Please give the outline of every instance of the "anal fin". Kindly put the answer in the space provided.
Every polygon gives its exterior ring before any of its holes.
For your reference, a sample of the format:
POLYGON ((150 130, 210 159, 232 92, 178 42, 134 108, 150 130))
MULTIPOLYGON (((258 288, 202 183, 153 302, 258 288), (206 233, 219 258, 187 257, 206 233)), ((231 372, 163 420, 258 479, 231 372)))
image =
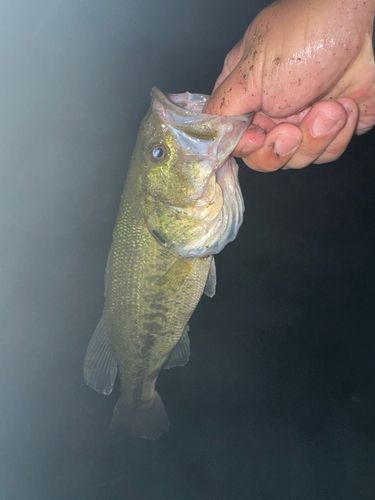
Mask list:
POLYGON ((176 366, 185 366, 189 360, 190 354, 190 343, 188 334, 189 330, 189 326, 187 325, 184 330, 180 339, 176 345, 171 352, 168 358, 164 364, 162 368, 165 369, 169 369, 176 366))

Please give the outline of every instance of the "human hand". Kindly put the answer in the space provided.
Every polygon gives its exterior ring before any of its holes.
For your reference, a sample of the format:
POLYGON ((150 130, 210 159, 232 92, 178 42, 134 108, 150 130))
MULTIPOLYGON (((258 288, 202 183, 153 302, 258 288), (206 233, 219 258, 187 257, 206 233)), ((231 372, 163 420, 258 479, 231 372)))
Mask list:
POLYGON ((212 114, 231 115, 255 112, 250 128, 243 135, 232 155, 241 157, 249 167, 261 171, 272 171, 282 168, 302 168, 312 163, 324 163, 336 160, 344 151, 354 133, 363 134, 375 125, 375 68, 372 43, 372 36, 375 0, 281 0, 264 9, 249 26, 243 38, 227 55, 223 69, 216 82, 212 96, 206 105, 205 112, 212 114))

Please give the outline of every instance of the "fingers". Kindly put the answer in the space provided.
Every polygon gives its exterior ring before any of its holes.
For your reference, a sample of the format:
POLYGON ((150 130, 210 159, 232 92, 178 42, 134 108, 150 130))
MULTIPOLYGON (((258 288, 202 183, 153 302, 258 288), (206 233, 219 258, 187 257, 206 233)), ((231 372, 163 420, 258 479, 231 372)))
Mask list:
POLYGON ((325 150, 314 162, 316 164, 326 163, 334 161, 342 155, 355 132, 357 126, 359 115, 359 108, 356 102, 350 98, 342 98, 337 101, 344 107, 347 114, 347 120, 345 125, 330 144, 329 144, 325 150))
POLYGON ((266 131, 259 127, 255 125, 251 124, 247 130, 243 133, 238 144, 232 154, 233 156, 240 157, 245 157, 262 147, 265 141, 266 131))
POLYGON ((258 113, 254 118, 252 127, 244 133, 233 154, 242 158, 246 165, 253 169, 260 171, 272 171, 282 168, 291 168, 296 169, 303 168, 312 163, 326 163, 336 160, 345 150, 355 131, 359 112, 357 104, 351 98, 342 98, 337 101, 323 101, 316 104, 307 112, 298 126, 291 123, 281 123, 275 126, 269 118, 258 113))
POLYGON ((303 138, 302 133, 298 126, 286 123, 284 123, 273 128, 265 137, 264 143, 261 147, 254 151, 253 144, 244 144, 241 150, 236 153, 241 157, 247 166, 255 170, 266 172, 271 172, 280 169, 291 159, 301 143, 303 138))
POLYGON ((344 129, 347 122, 348 116, 343 105, 334 101, 321 101, 313 106, 303 119, 299 125, 303 136, 303 139, 298 149, 292 157, 284 165, 284 167, 296 169, 303 168, 314 162, 319 158, 323 158, 323 162, 332 161, 338 157, 344 150, 352 134, 348 137, 349 131, 345 132, 343 138, 339 142, 338 147, 334 146, 332 150, 329 149, 333 142, 341 131, 344 129))
MULTIPOLYGON (((241 157, 250 168, 261 171, 272 171, 282 168, 291 168, 296 169, 303 168, 312 163, 326 163, 336 160, 345 150, 358 124, 359 109, 355 101, 350 98, 342 98, 335 101, 321 101, 310 107, 305 108, 297 114, 284 119, 272 119, 261 113, 255 113, 251 126, 243 135, 232 155, 241 157)), ((256 74, 243 67, 243 44, 241 40, 226 57, 222 72, 216 82, 213 94, 206 105, 204 111, 211 114, 228 115, 242 114, 250 111, 259 110, 261 106, 261 101, 256 86, 256 74)))

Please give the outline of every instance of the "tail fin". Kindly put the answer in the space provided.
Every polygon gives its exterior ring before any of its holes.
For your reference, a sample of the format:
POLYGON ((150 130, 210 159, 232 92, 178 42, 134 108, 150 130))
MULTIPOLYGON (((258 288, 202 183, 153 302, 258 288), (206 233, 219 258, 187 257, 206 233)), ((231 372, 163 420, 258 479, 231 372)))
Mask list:
POLYGON ((123 432, 133 437, 139 437, 151 440, 157 440, 164 433, 168 431, 169 425, 169 420, 163 403, 156 390, 153 400, 148 404, 138 407, 130 407, 123 404, 120 397, 117 403, 113 415, 110 430, 112 433, 123 432))

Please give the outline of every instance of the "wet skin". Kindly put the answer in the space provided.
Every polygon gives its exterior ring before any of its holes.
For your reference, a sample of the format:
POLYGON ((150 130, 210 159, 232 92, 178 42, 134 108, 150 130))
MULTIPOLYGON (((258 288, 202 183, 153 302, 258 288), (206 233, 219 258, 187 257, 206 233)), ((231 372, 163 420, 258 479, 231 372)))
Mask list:
POLYGON ((272 4, 261 12, 250 25, 241 41, 228 53, 221 73, 217 79, 212 97, 204 110, 208 113, 230 115, 256 111, 251 126, 242 137, 233 154, 242 158, 249 167, 261 171, 272 171, 282 168, 302 168, 312 163, 324 163, 336 160, 344 151, 354 133, 361 134, 371 129, 375 123, 375 68, 373 55, 372 36, 375 0, 364 1, 350 0, 284 0, 272 4))

